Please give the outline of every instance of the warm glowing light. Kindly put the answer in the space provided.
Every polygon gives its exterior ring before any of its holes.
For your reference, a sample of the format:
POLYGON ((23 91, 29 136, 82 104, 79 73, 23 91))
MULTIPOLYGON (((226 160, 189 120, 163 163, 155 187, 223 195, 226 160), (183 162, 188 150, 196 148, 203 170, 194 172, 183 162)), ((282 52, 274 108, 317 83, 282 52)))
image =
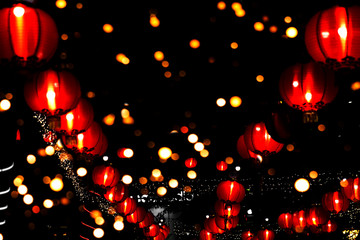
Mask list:
POLYGON ((315 179, 318 177, 318 173, 317 172, 313 170, 312 172, 311 170, 309 174, 310 178, 315 179))
POLYGON ((289 16, 287 16, 284 18, 284 22, 287 23, 291 23, 292 22, 292 18, 289 16))
POLYGON ((65 0, 57 0, 55 3, 56 7, 59 7, 57 8, 62 9, 66 7, 67 3, 65 0))
POLYGON ((234 161, 235 160, 231 157, 227 157, 226 156, 225 161, 227 164, 232 164, 234 161))
POLYGON ((194 149, 197 151, 202 151, 204 148, 204 144, 202 142, 198 142, 194 144, 194 149))
POLYGON ((28 194, 26 194, 23 198, 23 202, 28 205, 31 205, 32 204, 34 200, 32 195, 28 194))
POLYGON ((82 167, 81 167, 77 169, 77 175, 80 177, 84 177, 87 173, 87 172, 86 168, 82 167))
POLYGON ((114 229, 118 231, 122 231, 124 229, 124 225, 123 221, 115 221, 113 225, 114 229))
POLYGON ((56 192, 58 192, 62 190, 64 186, 63 182, 61 178, 55 178, 51 180, 50 185, 49 185, 52 190, 56 192))
POLYGON ((49 86, 46 95, 47 100, 48 104, 50 110, 52 111, 56 110, 56 104, 55 100, 56 94, 52 86, 49 86))
POLYGON ((150 21, 149 21, 151 26, 154 27, 158 27, 160 25, 160 21, 155 14, 151 14, 150 17, 150 21))
POLYGON ((237 49, 238 47, 238 43, 234 42, 233 41, 230 45, 231 48, 233 49, 237 49))
POLYGON ((161 176, 161 171, 158 169, 154 169, 152 172, 152 176, 154 176, 156 178, 161 176))
POLYGON ((167 147, 163 147, 159 149, 158 154, 161 159, 169 159, 167 158, 171 157, 172 153, 171 149, 167 147))
POLYGON ((196 134, 192 133, 193 134, 189 134, 187 139, 189 139, 187 140, 191 143, 196 143, 198 140, 198 136, 196 134))
POLYGON ((84 135, 81 133, 77 135, 77 148, 81 150, 82 148, 83 150, 83 145, 84 135))
POLYGON ((52 179, 48 176, 44 176, 43 179, 43 183, 46 184, 50 184, 51 180, 52 179))
POLYGON ((295 38, 298 34, 298 30, 294 27, 290 27, 288 28, 287 28, 286 32, 286 36, 290 38, 295 38))
POLYGON ((22 17, 25 13, 25 9, 22 7, 18 6, 13 9, 13 14, 17 17, 22 17))
POLYGON ((238 107, 242 104, 242 100, 241 98, 237 96, 234 96, 230 98, 230 105, 233 107, 238 107))
POLYGON ((360 89, 360 82, 358 81, 354 82, 351 84, 351 88, 354 92, 355 91, 360 89))
POLYGON ((157 188, 157 192, 158 196, 163 196, 167 193, 167 189, 165 187, 161 186, 162 187, 157 188))
POLYGON ((340 186, 344 188, 348 186, 349 184, 348 180, 346 179, 342 179, 340 182, 340 186))
POLYGON ((139 180, 140 184, 145 185, 148 181, 146 177, 140 177, 139 180))
POLYGON ((200 47, 200 41, 196 39, 192 39, 189 44, 191 48, 196 49, 200 47))
POLYGON ((130 115, 130 111, 128 109, 124 108, 121 110, 121 114, 122 118, 128 118, 130 115))
POLYGON ((103 119, 103 121, 106 125, 110 126, 114 124, 115 119, 115 115, 111 113, 111 114, 106 115, 103 119))
POLYGON ((277 26, 273 25, 269 27, 269 31, 272 33, 276 33, 278 29, 277 26))
POLYGON ((24 185, 23 184, 19 186, 17 190, 20 195, 24 195, 27 194, 28 190, 28 188, 24 185))
POLYGON ((257 75, 256 77, 256 81, 259 82, 263 82, 264 80, 264 76, 262 75, 257 75))
POLYGON ((121 63, 125 65, 129 64, 130 60, 127 56, 126 58, 126 55, 122 53, 120 53, 116 55, 116 60, 121 63))
POLYGON ((197 173, 193 170, 191 170, 187 172, 187 177, 190 179, 195 179, 197 177, 197 173))
POLYGON ((329 32, 321 32, 321 36, 324 38, 328 38, 330 34, 329 32))
POLYGON ((104 235, 105 234, 103 229, 99 228, 95 228, 93 232, 94 237, 97 238, 102 238, 104 235))
POLYGON ((298 178, 300 179, 296 180, 294 185, 295 189, 299 192, 305 192, 310 188, 310 184, 308 180, 304 178, 298 178))
POLYGON ((161 65, 165 68, 169 67, 169 62, 167 61, 162 61, 161 65))
POLYGON ((299 82, 296 80, 294 80, 292 85, 294 86, 292 87, 298 87, 299 86, 299 82))
POLYGON ((235 11, 235 15, 238 17, 244 17, 246 13, 244 9, 240 9, 235 11))
POLYGON ((170 78, 172 75, 173 74, 169 71, 166 71, 164 74, 164 75, 166 78, 170 78))
POLYGON ((13 181, 14 186, 19 187, 22 183, 24 179, 25 178, 21 175, 18 175, 13 181))
POLYGON ((287 144, 286 149, 290 152, 294 150, 294 148, 295 148, 293 144, 287 144))
POLYGON ((169 185, 171 188, 175 188, 178 187, 178 181, 176 179, 173 179, 169 180, 169 185))
POLYGON ((222 107, 226 105, 226 100, 223 98, 218 98, 216 101, 216 103, 218 107, 222 107))
POLYGON ((87 91, 87 97, 90 98, 90 99, 95 97, 96 96, 94 92, 93 91, 89 91, 88 93, 87 91))
POLYGON ((305 97, 306 101, 309 102, 311 101, 312 97, 312 96, 311 92, 306 92, 305 97))
POLYGON ((131 176, 129 175, 125 175, 122 177, 122 181, 124 184, 128 184, 127 185, 132 183, 133 180, 131 176))
POLYGON ((46 208, 52 208, 54 204, 54 202, 53 201, 49 199, 45 199, 43 202, 43 206, 46 208))
POLYGON ((34 164, 36 162, 36 158, 33 154, 29 154, 29 156, 28 154, 26 159, 29 164, 34 164))
POLYGON ((6 111, 10 109, 11 107, 11 103, 8 99, 4 99, 0 101, 0 111, 6 111))
POLYGON ((209 156, 209 151, 205 149, 204 149, 200 151, 200 156, 204 158, 205 158, 209 156))
POLYGON ((156 51, 154 54, 154 56, 155 60, 159 61, 163 61, 164 59, 164 53, 161 51, 156 51))
POLYGON ((320 124, 318 125, 318 129, 320 132, 324 132, 326 130, 326 126, 324 124, 320 124))
POLYGON ((343 25, 337 29, 339 30, 337 31, 339 35, 342 40, 346 40, 347 36, 347 29, 345 24, 341 24, 343 25))
POLYGON ((46 155, 51 156, 55 153, 55 148, 54 147, 49 145, 49 146, 46 147, 45 150, 46 155))
POLYGON ((112 25, 107 23, 103 25, 103 30, 105 33, 109 33, 113 32, 114 29, 112 25))
POLYGON ((95 223, 100 226, 104 224, 105 222, 104 218, 101 216, 95 218, 95 223))
POLYGON ((219 1, 217 4, 217 8, 220 10, 225 10, 226 6, 226 3, 222 1, 219 1))
POLYGON ((238 2, 233 2, 231 6, 234 11, 237 11, 242 9, 242 5, 238 2))
POLYGON ((132 149, 128 148, 126 148, 123 153, 123 154, 126 158, 130 158, 133 157, 134 153, 134 151, 132 149))
POLYGON ((263 31, 264 29, 264 24, 261 22, 255 22, 254 25, 254 29, 257 31, 263 31))
POLYGON ((32 212, 36 214, 40 212, 40 207, 36 205, 32 207, 32 212))

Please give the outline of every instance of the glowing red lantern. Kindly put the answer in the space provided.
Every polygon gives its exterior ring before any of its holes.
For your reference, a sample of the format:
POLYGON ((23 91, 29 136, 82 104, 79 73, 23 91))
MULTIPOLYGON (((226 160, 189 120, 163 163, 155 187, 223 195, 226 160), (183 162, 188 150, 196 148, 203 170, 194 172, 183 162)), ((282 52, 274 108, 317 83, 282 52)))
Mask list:
POLYGON ((165 239, 166 239, 170 232, 170 227, 167 225, 163 225, 161 226, 160 227, 160 232, 164 234, 165 239))
POLYGON ((238 140, 237 143, 237 150, 241 157, 245 159, 251 159, 249 158, 257 159, 261 158, 261 156, 249 150, 245 143, 244 139, 244 135, 241 135, 238 140))
POLYGON ((215 212, 218 216, 227 217, 229 218, 233 216, 237 216, 239 214, 240 210, 240 203, 235 203, 237 202, 232 203, 226 202, 219 200, 218 199, 215 203, 214 210, 215 208, 215 212))
POLYGON ((73 150, 75 152, 77 152, 92 155, 92 156, 103 155, 106 151, 108 146, 108 142, 106 137, 103 132, 101 126, 97 122, 93 122, 90 126, 86 131, 75 136, 67 136, 63 135, 63 142, 65 142, 66 147, 73 150))
POLYGON ((147 212, 144 219, 142 219, 144 220, 138 223, 139 228, 144 228, 149 226, 154 223, 154 216, 151 212, 147 212))
POLYGON ((314 206, 316 207, 312 207, 307 210, 306 219, 307 225, 310 226, 319 226, 323 224, 327 221, 329 217, 329 213, 321 206, 322 207, 314 206))
POLYGON ((239 183, 235 181, 226 180, 228 181, 221 181, 217 187, 217 195, 218 199, 225 201, 234 202, 240 202, 244 199, 245 195, 245 189, 242 184, 239 183))
POLYGON ((154 237, 150 238, 153 240, 165 240, 165 236, 162 232, 158 232, 160 233, 154 237))
MULTIPOLYGON (((67 71, 57 71, 49 69, 35 74, 33 78, 25 82, 24 91, 25 100, 29 107, 34 111, 43 113, 49 116, 58 116, 67 112, 75 108, 80 100, 81 94, 80 83, 74 76, 74 75, 67 71)), ((54 128, 59 126, 49 126, 54 128)))
POLYGON ((322 198, 322 204, 328 211, 338 213, 342 211, 343 212, 347 210, 349 206, 350 202, 340 191, 337 191, 333 192, 325 193, 322 198))
POLYGON ((117 213, 121 214, 125 216, 126 216, 133 213, 136 210, 137 206, 136 200, 132 198, 128 197, 123 201, 117 204, 115 209, 117 213))
POLYGON ((213 234, 205 229, 204 229, 200 231, 199 238, 201 240, 214 240, 217 238, 213 236, 213 234))
POLYGON ((327 63, 335 69, 342 67, 352 67, 359 66, 360 48, 360 20, 358 17, 360 13, 360 7, 358 6, 345 7, 341 6, 334 6, 332 7, 321 11, 315 14, 310 20, 306 26, 305 33, 305 42, 308 52, 313 59, 318 62, 327 63))
POLYGON ((145 219, 146 213, 146 209, 141 206, 137 206, 137 207, 134 212, 128 215, 127 214, 126 220, 130 223, 137 223, 141 222, 145 219))
POLYGON ((207 231, 212 233, 213 234, 221 234, 225 232, 225 230, 220 229, 217 225, 215 221, 215 217, 213 217, 205 219, 204 224, 204 229, 207 231))
POLYGON ((13 62, 19 66, 39 66, 49 61, 56 51, 58 44, 59 37, 57 28, 55 22, 47 13, 40 9, 34 8, 24 4, 16 3, 9 7, 0 9, 0 34, 0 60, 3 62, 13 62))
POLYGON ((228 167, 228 164, 224 161, 219 161, 216 163, 216 167, 218 171, 226 171, 228 167))
POLYGON ((337 228, 337 225, 335 221, 331 219, 329 220, 324 224, 322 226, 322 231, 330 233, 333 232, 335 232, 337 228))
POLYGON ((252 234, 250 230, 249 230, 247 231, 242 232, 241 237, 242 240, 252 240, 254 236, 253 232, 252 234))
POLYGON ((101 187, 102 188, 110 188, 116 185, 120 179, 120 175, 119 171, 115 168, 111 166, 101 165, 94 167, 92 175, 92 177, 94 184, 101 187))
POLYGON ((119 181, 116 185, 110 188, 109 187, 104 195, 104 196, 107 200, 113 203, 117 203, 125 200, 128 196, 129 195, 127 186, 121 182, 119 181))
POLYGON ((282 213, 278 218, 278 224, 280 228, 285 229, 291 229, 293 225, 293 223, 292 214, 288 213, 282 213))
POLYGON ((266 229, 262 229, 264 230, 259 230, 257 234, 258 239, 261 240, 273 240, 275 238, 275 234, 274 231, 266 229))
POLYGON ((301 210, 294 212, 292 217, 293 221, 293 229, 297 232, 302 232, 303 230, 307 225, 307 216, 305 211, 304 210, 301 210))
POLYGON ((194 158, 189 158, 185 160, 185 166, 188 168, 193 168, 197 166, 197 160, 194 158))
POLYGON ((268 133, 264 122, 259 122, 257 123, 252 123, 246 127, 246 129, 244 135, 244 139, 245 143, 249 150, 264 157, 268 157, 269 156, 277 153, 281 150, 284 145, 284 144, 278 142, 273 139, 268 133))
POLYGON ((144 235, 148 237, 155 237, 160 234, 160 229, 159 225, 155 224, 154 224, 150 225, 150 226, 143 229, 144 235))
POLYGON ((215 215, 215 222, 218 227, 223 230, 228 231, 236 227, 239 222, 239 218, 238 216, 234 216, 230 218, 225 218, 217 215, 216 217, 215 215))
POLYGON ((341 189, 343 194, 350 200, 353 202, 359 202, 360 200, 360 178, 351 179, 353 178, 348 178, 341 183, 342 187, 341 189))
POLYGON ((67 135, 71 135, 73 136, 83 132, 88 129, 91 125, 93 121, 94 117, 94 113, 92 105, 85 99, 81 97, 77 105, 74 109, 69 112, 65 114, 60 116, 60 126, 56 127, 55 130, 63 134, 67 135))
POLYGON ((280 94, 283 99, 290 107, 300 110, 304 112, 304 122, 317 122, 317 116, 315 112, 323 107, 333 101, 336 96, 338 91, 338 87, 335 83, 335 75, 332 70, 318 63, 310 62, 309 63, 303 64, 298 63, 286 69, 281 75, 279 83, 279 88, 280 94))

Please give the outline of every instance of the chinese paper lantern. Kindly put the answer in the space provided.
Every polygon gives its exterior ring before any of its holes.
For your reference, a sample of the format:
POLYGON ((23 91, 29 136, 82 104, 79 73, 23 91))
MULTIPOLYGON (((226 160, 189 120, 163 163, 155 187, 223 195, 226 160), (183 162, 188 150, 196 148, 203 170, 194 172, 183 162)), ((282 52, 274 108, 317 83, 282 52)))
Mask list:
POLYGON ((160 233, 154 237, 150 238, 153 240, 165 240, 165 237, 163 233, 162 232, 158 232, 160 233))
POLYGON ((360 179, 358 178, 352 179, 354 178, 347 178, 342 185, 342 189, 341 187, 342 192, 347 198, 353 202, 359 202, 360 200, 360 188, 359 190, 360 184, 360 179))
POLYGON ((303 118, 303 122, 316 122, 317 118, 316 111, 322 108, 334 100, 338 92, 338 87, 335 82, 335 75, 332 70, 318 63, 312 62, 304 64, 299 63, 289 67, 283 71, 280 77, 279 86, 280 94, 286 104, 295 109, 300 110, 304 113, 303 118))
POLYGON ((105 198, 109 201, 113 203, 117 203, 122 201, 126 199, 128 196, 128 189, 126 185, 119 181, 116 185, 112 187, 107 189, 105 194, 104 195, 105 198))
POLYGON ((262 229, 264 230, 259 230, 257 234, 258 239, 261 240, 273 240, 275 238, 275 234, 274 231, 266 229, 262 229))
POLYGON ((306 217, 307 225, 310 226, 319 226, 327 221, 329 217, 329 213, 321 206, 317 206, 307 209, 306 217))
POLYGON ((116 212, 125 216, 126 216, 132 213, 136 210, 137 206, 136 200, 132 198, 128 197, 123 201, 119 203, 116 204, 116 209, 115 207, 116 212))
POLYGON ((137 206, 137 207, 134 212, 128 215, 127 214, 126 220, 130 223, 137 223, 141 222, 145 219, 146 213, 146 212, 145 208, 141 206, 137 206))
POLYGON ((204 229, 200 231, 199 238, 201 240, 214 240, 217 238, 213 236, 213 234, 205 229, 204 229))
POLYGON ((307 50, 310 55, 316 62, 320 62, 328 64, 335 69, 343 67, 349 67, 353 68, 359 66, 360 48, 360 20, 358 17, 360 13, 360 7, 358 6, 345 7, 337 5, 321 11, 315 14, 306 25, 305 34, 305 42, 307 50))
POLYGON ((154 223, 154 216, 151 212, 147 212, 144 219, 142 219, 144 220, 138 223, 139 228, 144 228, 149 226, 154 223))
POLYGON ((60 116, 60 125, 55 128, 56 131, 66 135, 72 135, 72 136, 76 135, 85 131, 89 128, 93 121, 94 117, 94 113, 92 105, 85 99, 81 97, 76 107, 69 112, 60 116))
POLYGON ((115 168, 111 166, 104 165, 100 165, 95 167, 94 167, 92 175, 92 177, 94 184, 101 187, 102 188, 110 188, 116 185, 120 179, 120 175, 119 171, 115 168))
POLYGON ((293 221, 293 228, 297 233, 302 232, 305 227, 307 226, 307 218, 306 211, 304 210, 301 210, 294 212, 292 217, 293 221))
POLYGON ((337 225, 335 221, 331 219, 329 220, 324 224, 322 226, 322 228, 321 226, 323 232, 329 232, 327 233, 335 232, 337 228, 337 225))
POLYGON ((322 198, 322 204, 328 211, 338 213, 342 211, 343 212, 347 210, 349 206, 350 202, 340 191, 337 191, 333 192, 325 193, 322 198))
POLYGON ((228 231, 236 227, 239 222, 239 217, 237 216, 235 216, 228 218, 220 216, 216 215, 218 216, 215 216, 215 222, 218 227, 223 230, 228 231))
POLYGON ((240 156, 245 159, 250 159, 250 158, 259 160, 261 157, 260 155, 256 154, 248 149, 248 148, 245 143, 244 139, 244 135, 241 135, 238 140, 237 143, 237 150, 240 156))
POLYGON ((204 224, 204 229, 207 231, 212 233, 213 234, 221 234, 225 232, 225 230, 220 229, 217 225, 215 221, 215 217, 212 217, 205 219, 204 224))
POLYGON ((255 123, 252 123, 246 127, 246 129, 244 135, 244 139, 245 143, 249 150, 264 157, 269 157, 269 156, 277 153, 283 148, 284 144, 278 142, 273 139, 268 133, 264 122, 259 122, 255 123))
POLYGON ((59 37, 57 28, 55 22, 47 13, 40 9, 31 7, 32 6, 19 3, 15 3, 10 7, 0 9, 0 60, 3 62, 10 62, 22 67, 33 66, 38 66, 42 65, 50 60, 56 51, 58 44, 59 37))
POLYGON ((219 161, 216 163, 216 167, 218 171, 226 171, 228 167, 228 164, 224 161, 219 161))
MULTIPOLYGON (((45 113, 48 117, 53 116, 58 116, 66 113, 75 108, 80 100, 81 94, 80 83, 74 75, 67 71, 57 71, 50 69, 35 73, 34 77, 25 82, 24 89, 24 93, 25 101, 33 111, 45 113)), ((59 118, 52 126, 49 124, 51 128, 59 127, 59 118)))
POLYGON ((234 202, 240 203, 244 198, 245 196, 245 189, 242 184, 239 183, 235 181, 226 180, 228 181, 221 181, 217 187, 217 195, 218 199, 225 201, 234 202))
POLYGON ((245 231, 241 233, 241 239, 244 240, 253 240, 254 234, 249 230, 247 231, 245 231))
POLYGON ((278 224, 280 228, 285 229, 291 229, 293 225, 293 221, 292 214, 288 213, 282 213, 278 218, 278 224))
POLYGON ((153 237, 157 236, 160 232, 160 228, 159 225, 155 224, 154 224, 150 225, 150 226, 143 229, 144 235, 148 237, 153 237))
POLYGON ((185 160, 185 166, 188 168, 192 168, 196 167, 197 163, 197 160, 194 158, 189 158, 185 160))
POLYGON ((240 210, 240 203, 235 203, 237 202, 232 203, 226 202, 219 200, 217 200, 214 207, 215 211, 216 214, 223 217, 227 217, 229 218, 233 216, 237 216, 239 214, 240 210))

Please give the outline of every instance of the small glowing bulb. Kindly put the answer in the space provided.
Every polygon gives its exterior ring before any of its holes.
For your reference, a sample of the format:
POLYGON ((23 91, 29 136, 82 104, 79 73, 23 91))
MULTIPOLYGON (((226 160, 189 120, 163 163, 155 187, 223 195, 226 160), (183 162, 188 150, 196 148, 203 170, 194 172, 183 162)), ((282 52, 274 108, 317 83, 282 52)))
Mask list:
POLYGON ((24 15, 25 11, 26 10, 22 7, 18 6, 19 7, 15 7, 13 10, 14 15, 17 17, 22 17, 24 15))
POLYGON ((104 235, 104 230, 100 228, 95 228, 93 232, 94 237, 97 238, 102 238, 104 235))
POLYGON ((81 177, 84 177, 87 173, 87 172, 86 168, 82 167, 81 167, 77 169, 77 175, 81 177))
POLYGON ((58 178, 53 178, 55 179, 51 180, 50 185, 50 187, 53 191, 58 192, 62 190, 64 186, 62 179, 58 178))
POLYGON ((311 92, 307 92, 305 95, 305 98, 307 102, 310 102, 312 98, 312 96, 311 92))
POLYGON ((11 106, 11 102, 7 99, 3 99, 2 101, 1 99, 0 106, 0 111, 5 111, 9 110, 11 106))
POLYGON ((343 25, 339 28, 338 29, 338 33, 341 39, 346 40, 347 36, 347 29, 345 25, 343 25))
POLYGON ((298 30, 294 27, 289 27, 286 31, 286 36, 290 38, 295 38, 298 34, 298 30))
POLYGON ((298 181, 297 179, 294 185, 296 190, 300 192, 305 192, 310 188, 310 184, 308 180, 303 178, 299 178, 298 181))
POLYGON ((294 86, 292 87, 298 87, 299 86, 299 82, 295 80, 295 82, 294 80, 292 85, 294 86))

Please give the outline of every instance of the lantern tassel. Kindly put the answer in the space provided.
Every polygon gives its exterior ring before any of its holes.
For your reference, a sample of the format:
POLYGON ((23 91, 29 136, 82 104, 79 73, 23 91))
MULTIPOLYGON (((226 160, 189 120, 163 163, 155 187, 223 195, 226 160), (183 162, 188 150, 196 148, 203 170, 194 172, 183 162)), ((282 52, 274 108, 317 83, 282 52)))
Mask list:
POLYGON ((318 122, 318 115, 316 111, 307 111, 303 113, 303 123, 314 123, 318 122))

